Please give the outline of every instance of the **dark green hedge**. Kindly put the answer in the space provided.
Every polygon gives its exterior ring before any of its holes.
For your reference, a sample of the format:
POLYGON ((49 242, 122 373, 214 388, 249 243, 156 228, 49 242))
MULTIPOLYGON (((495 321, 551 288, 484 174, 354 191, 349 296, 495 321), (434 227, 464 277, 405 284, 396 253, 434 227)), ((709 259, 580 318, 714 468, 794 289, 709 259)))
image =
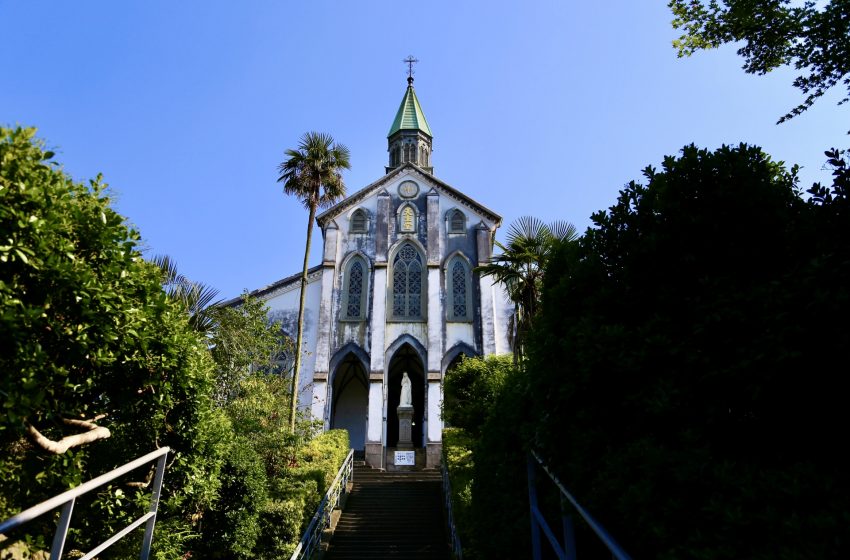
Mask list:
POLYGON ((530 348, 527 378, 532 396, 532 438, 564 481, 636 558, 850 558, 847 523, 850 518, 850 471, 841 449, 850 417, 843 388, 850 337, 850 224, 846 194, 848 172, 838 157, 835 190, 819 204, 802 200, 794 176, 757 149, 743 145, 710 152, 687 146, 679 158, 666 157, 662 170, 646 169, 647 185, 628 184, 614 207, 593 216, 594 225, 575 247, 565 249, 547 270, 543 310, 530 348))

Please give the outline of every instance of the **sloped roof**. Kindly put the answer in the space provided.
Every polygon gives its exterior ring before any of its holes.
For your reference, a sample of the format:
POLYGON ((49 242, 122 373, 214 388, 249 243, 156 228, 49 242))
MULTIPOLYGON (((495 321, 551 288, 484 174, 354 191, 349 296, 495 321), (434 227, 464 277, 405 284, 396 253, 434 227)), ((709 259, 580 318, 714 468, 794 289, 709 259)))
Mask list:
MULTIPOLYGON (((301 280, 302 273, 301 271, 274 282, 267 286, 249 292, 249 296, 253 298, 263 298, 298 282, 301 280)), ((218 304, 219 307, 232 307, 241 305, 243 302, 243 296, 238 296, 225 301, 218 304)), ((320 272, 323 267, 321 264, 308 269, 308 284, 317 279, 316 273, 320 272)))
POLYGON ((409 83, 399 108, 388 135, 388 137, 401 130, 419 130, 431 137, 434 137, 428 125, 412 84, 413 83, 409 83))
POLYGON ((421 180, 431 182, 441 191, 449 197, 494 222, 495 227, 499 227, 502 220, 501 216, 444 182, 438 179, 420 167, 412 163, 408 162, 396 168, 378 180, 360 190, 321 213, 316 218, 317 223, 324 229, 328 221, 341 214, 349 208, 376 192, 387 184, 393 181, 400 175, 408 171, 413 171, 421 174, 421 180))

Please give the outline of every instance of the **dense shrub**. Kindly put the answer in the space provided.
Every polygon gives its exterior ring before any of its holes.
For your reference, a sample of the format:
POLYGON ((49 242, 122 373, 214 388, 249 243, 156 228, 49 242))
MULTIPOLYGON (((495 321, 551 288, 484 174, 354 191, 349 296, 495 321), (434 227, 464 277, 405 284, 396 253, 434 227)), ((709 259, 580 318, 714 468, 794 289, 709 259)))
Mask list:
MULTIPOLYGON (((246 299, 240 310, 218 309, 211 313, 215 326, 210 339, 193 329, 186 305, 162 291, 163 271, 143 260, 138 249, 139 237, 111 207, 106 188, 99 178, 86 186, 73 182, 52 160, 30 129, 0 130, 0 342, 0 394, 4 405, 0 417, 0 520, 163 445, 172 447, 157 519, 153 554, 160 560, 189 557, 228 558, 287 558, 348 450, 347 433, 331 433, 312 438, 314 428, 307 422, 294 435, 288 427, 289 380, 273 369, 287 343, 281 339, 279 325, 268 324, 262 304, 246 299), (87 419, 110 430, 109 437, 56 454, 35 442, 33 428, 55 441, 80 430, 66 421, 87 419)), ((77 501, 66 552, 91 549, 149 509, 151 471, 144 468, 77 501)), ((30 550, 47 548, 56 525, 53 516, 45 515, 1 543, 0 552, 7 555, 21 538, 30 550)), ((110 549, 110 558, 137 557, 139 538, 126 538, 110 549)))
POLYGON ((525 467, 525 448, 522 427, 526 417, 524 408, 525 388, 522 377, 516 370, 511 356, 490 356, 483 358, 467 358, 446 374, 443 417, 460 431, 446 430, 449 466, 461 482, 454 492, 461 497, 456 503, 458 510, 457 524, 461 531, 464 556, 469 558, 522 557, 528 554, 528 512, 525 467))
POLYGON ((452 501, 454 522, 467 558, 473 558, 475 548, 473 538, 474 517, 472 513, 472 486, 474 474, 473 438, 461 428, 444 428, 443 433, 442 445, 448 474, 452 490, 452 501))
POLYGON ((466 357, 460 363, 448 370, 444 385, 443 419, 448 425, 466 430, 476 438, 489 415, 493 413, 495 401, 509 374, 515 368, 511 354, 502 356, 466 357))
POLYGON ((796 176, 755 148, 743 145, 710 152, 687 146, 679 158, 666 157, 662 171, 646 169, 647 185, 629 183, 610 210, 593 215, 594 224, 575 247, 566 248, 547 269, 543 311, 533 337, 526 380, 538 406, 532 406, 533 442, 551 462, 563 480, 636 558, 833 558, 849 556, 845 527, 849 515, 850 476, 835 447, 849 421, 839 369, 850 343, 850 254, 846 192, 847 171, 838 157, 833 194, 807 204, 799 195, 796 176))
MULTIPOLYGON (((174 449, 160 507, 160 526, 179 525, 184 530, 159 531, 156 546, 161 556, 191 536, 193 518, 215 499, 227 419, 212 405, 213 367, 205 342, 189 327, 185 310, 166 297, 160 285, 160 272, 142 259, 138 249, 139 237, 111 207, 106 186, 98 178, 85 185, 73 182, 59 167, 29 129, 0 129, 0 338, 4 347, 0 355, 0 390, 4 404, 0 419, 0 517, 4 518, 83 481, 166 444, 174 449), (33 428, 54 441, 83 430, 67 421, 90 420, 111 431, 110 437, 56 454, 35 443, 33 428)), ((123 481, 78 504, 72 534, 66 549, 91 547, 146 509, 150 491, 127 487, 123 481)), ((48 515, 25 529, 36 541, 53 532, 48 515)), ((140 470, 129 477, 144 482, 148 473, 140 470)))
POLYGON ((285 477, 273 481, 270 500, 263 509, 261 516, 263 534, 258 550, 257 558, 270 560, 291 555, 325 493, 336 475, 349 451, 348 431, 342 430, 332 430, 321 434, 298 448, 285 477))

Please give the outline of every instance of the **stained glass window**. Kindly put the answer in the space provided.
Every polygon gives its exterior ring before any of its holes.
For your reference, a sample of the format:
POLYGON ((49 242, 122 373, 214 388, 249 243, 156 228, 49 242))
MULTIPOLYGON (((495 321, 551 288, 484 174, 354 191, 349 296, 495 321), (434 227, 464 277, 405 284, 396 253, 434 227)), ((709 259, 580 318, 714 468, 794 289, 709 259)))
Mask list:
POLYGON ((392 315, 396 318, 422 318, 422 297, 423 275, 422 257, 412 244, 406 242, 397 253, 393 260, 392 293, 392 315))
POLYGON ((354 259, 348 269, 346 307, 346 318, 353 319, 358 319, 363 317, 364 273, 364 265, 360 259, 354 259))
POLYGON ((469 268, 465 261, 460 257, 456 257, 451 260, 446 270, 448 289, 448 305, 447 314, 449 320, 460 321, 467 321, 471 319, 471 302, 470 298, 471 292, 471 282, 469 268))

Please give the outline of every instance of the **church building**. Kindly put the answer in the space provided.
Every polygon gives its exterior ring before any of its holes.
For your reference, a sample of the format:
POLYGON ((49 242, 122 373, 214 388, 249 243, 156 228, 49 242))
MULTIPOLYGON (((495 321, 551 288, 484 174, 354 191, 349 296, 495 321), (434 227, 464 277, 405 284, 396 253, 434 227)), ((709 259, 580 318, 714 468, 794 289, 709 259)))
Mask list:
MULTIPOLYGON (((507 330, 512 307, 500 285, 495 285, 490 277, 480 277, 474 268, 490 260, 495 232, 502 217, 435 176, 432 157, 433 136, 417 97, 411 77, 388 134, 388 163, 383 176, 316 216, 323 235, 323 262, 308 271, 299 407, 324 422, 325 429, 347 428, 353 449, 365 452, 366 463, 379 469, 393 464, 392 452, 399 443, 398 409, 404 372, 408 374, 413 417, 410 433, 418 464, 438 466, 441 454, 441 411, 443 378, 448 368, 463 356, 476 356, 511 352, 507 330)), ((269 307, 272 318, 281 319, 288 334, 294 339, 300 292, 300 272, 252 293, 269 307)))

